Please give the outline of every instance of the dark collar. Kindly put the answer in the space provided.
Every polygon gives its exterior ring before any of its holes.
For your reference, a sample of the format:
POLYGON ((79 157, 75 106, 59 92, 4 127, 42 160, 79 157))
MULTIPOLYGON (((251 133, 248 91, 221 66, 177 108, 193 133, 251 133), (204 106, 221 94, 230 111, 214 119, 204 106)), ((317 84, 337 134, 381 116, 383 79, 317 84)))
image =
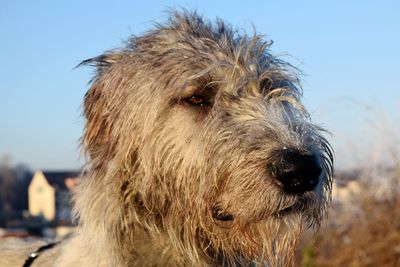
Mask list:
POLYGON ((31 265, 35 259, 36 259, 41 255, 43 251, 50 249, 57 245, 60 242, 52 242, 54 243, 50 243, 41 247, 34 252, 31 252, 25 262, 23 266, 23 267, 27 267, 31 266, 31 265))

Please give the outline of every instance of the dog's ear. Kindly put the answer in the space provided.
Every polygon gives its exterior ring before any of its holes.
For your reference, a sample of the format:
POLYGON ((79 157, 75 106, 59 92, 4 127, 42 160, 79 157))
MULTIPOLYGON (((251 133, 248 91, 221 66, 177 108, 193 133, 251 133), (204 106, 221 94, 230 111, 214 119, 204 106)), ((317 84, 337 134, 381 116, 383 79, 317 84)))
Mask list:
POLYGON ((110 102, 110 91, 108 87, 112 87, 107 81, 106 77, 112 66, 122 57, 122 53, 112 52, 114 53, 109 52, 94 58, 83 61, 79 66, 88 65, 97 67, 97 73, 94 78, 90 81, 91 87, 86 94, 84 98, 84 115, 86 120, 84 136, 82 138, 83 147, 86 151, 92 160, 97 158, 101 159, 105 159, 104 157, 112 156, 113 152, 113 145, 116 141, 112 137, 112 132, 114 120, 111 118, 112 114, 110 114, 108 105, 110 102))
POLYGON ((84 101, 84 115, 86 119, 85 130, 84 135, 82 139, 83 146, 86 151, 89 155, 91 159, 95 159, 105 153, 102 150, 106 149, 107 142, 110 138, 111 122, 107 117, 105 113, 104 107, 105 103, 105 99, 101 89, 99 89, 99 84, 94 83, 90 90, 86 93, 84 101))
POLYGON ((94 78, 90 81, 91 83, 100 76, 107 72, 108 69, 117 62, 123 57, 123 52, 115 50, 111 51, 109 51, 99 56, 88 59, 81 62, 77 67, 86 66, 92 66, 96 68, 97 72, 97 73, 94 78))

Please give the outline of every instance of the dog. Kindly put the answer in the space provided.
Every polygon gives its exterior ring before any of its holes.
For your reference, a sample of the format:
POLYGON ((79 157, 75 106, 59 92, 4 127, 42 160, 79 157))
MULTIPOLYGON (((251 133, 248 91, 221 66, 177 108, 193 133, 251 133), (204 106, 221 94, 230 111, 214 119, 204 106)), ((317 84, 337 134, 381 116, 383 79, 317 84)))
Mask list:
MULTIPOLYGON (((310 116, 300 101, 301 93, 298 70, 270 53, 271 43, 256 34, 249 36, 239 32, 221 20, 207 21, 195 12, 183 11, 172 11, 168 20, 142 35, 130 38, 125 47, 110 51, 81 63, 97 67, 97 71, 84 100, 84 114, 86 121, 82 143, 88 159, 85 172, 73 196, 74 212, 80 225, 74 236, 42 251, 33 262, 33 266, 115 266, 291 266, 302 231, 308 227, 317 229, 325 215, 330 199, 333 168, 333 151, 325 137, 325 130, 311 122, 310 116)), ((21 267, 25 257, 19 256, 21 267)))

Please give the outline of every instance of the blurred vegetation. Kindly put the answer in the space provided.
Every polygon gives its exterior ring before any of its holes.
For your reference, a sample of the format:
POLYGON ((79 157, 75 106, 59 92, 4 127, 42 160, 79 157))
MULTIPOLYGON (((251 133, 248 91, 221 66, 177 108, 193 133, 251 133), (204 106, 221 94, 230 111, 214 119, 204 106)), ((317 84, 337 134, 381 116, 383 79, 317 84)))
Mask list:
MULTIPOLYGON (((399 185, 400 177, 400 164, 390 168, 380 168, 381 176, 374 180, 369 178, 367 172, 360 171, 352 173, 352 178, 360 185, 359 190, 346 194, 344 199, 338 198, 338 194, 334 194, 332 206, 328 218, 318 234, 303 242, 298 253, 296 266, 307 267, 341 267, 345 266, 354 267, 400 267, 400 189, 399 185), (358 176, 353 174, 358 172, 358 176)), ((348 181, 342 187, 335 190, 347 190, 348 181)), ((338 181, 349 179, 345 177, 338 177, 338 181)))
POLYGON ((28 209, 28 196, 27 189, 31 179, 32 175, 32 171, 26 166, 21 164, 13 166, 10 164, 10 160, 6 157, 2 157, 4 158, 0 158, 0 227, 6 226, 6 222, 8 221, 22 218, 23 211, 28 209))

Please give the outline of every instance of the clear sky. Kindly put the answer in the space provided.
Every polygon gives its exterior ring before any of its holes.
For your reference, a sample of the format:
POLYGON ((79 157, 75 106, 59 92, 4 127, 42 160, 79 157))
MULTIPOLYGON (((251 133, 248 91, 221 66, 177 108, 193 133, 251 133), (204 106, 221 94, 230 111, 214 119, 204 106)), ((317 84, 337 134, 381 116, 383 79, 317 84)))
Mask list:
POLYGON ((98 1, 81 1, 77 0, 61 1, 42 0, 30 1, 2 0, 0 6, 0 156, 8 155, 14 163, 24 163, 35 169, 65 169, 81 167, 79 141, 82 131, 81 103, 93 71, 89 68, 73 68, 83 60, 98 55, 106 50, 120 46, 129 35, 142 33, 151 27, 154 21, 160 22, 164 20, 167 7, 180 7, 195 9, 208 18, 220 17, 235 26, 251 32, 253 24, 257 31, 274 40, 273 55, 290 55, 283 58, 303 70, 304 103, 313 115, 314 121, 328 128, 334 134, 330 138, 335 149, 338 164, 343 166, 358 157, 371 151, 371 140, 385 140, 388 125, 399 125, 400 95, 400 1, 224 1, 98 1))

